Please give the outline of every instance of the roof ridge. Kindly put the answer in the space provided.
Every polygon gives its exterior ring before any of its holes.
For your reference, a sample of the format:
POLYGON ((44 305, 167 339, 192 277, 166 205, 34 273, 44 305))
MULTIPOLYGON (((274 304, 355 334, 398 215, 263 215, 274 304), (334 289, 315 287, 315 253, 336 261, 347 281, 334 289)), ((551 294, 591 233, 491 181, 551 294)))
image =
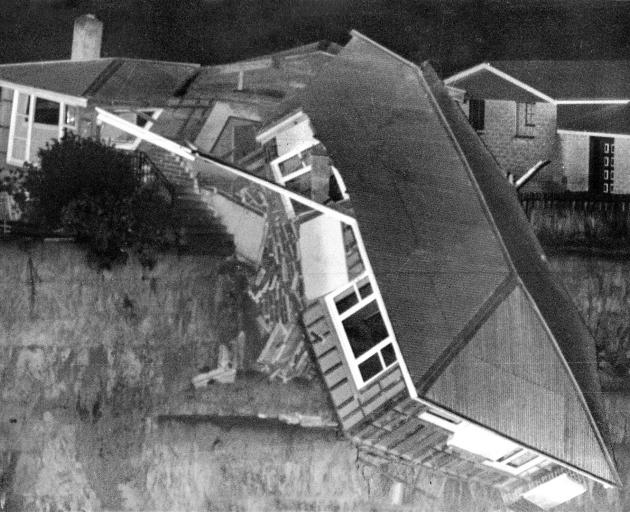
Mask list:
POLYGON ((425 394, 435 382, 441 374, 453 361, 457 356, 467 345, 484 323, 514 290, 519 284, 518 278, 512 270, 506 277, 495 289, 489 298, 481 305, 477 311, 454 337, 451 343, 440 355, 436 360, 436 362, 415 384, 419 395, 425 394))

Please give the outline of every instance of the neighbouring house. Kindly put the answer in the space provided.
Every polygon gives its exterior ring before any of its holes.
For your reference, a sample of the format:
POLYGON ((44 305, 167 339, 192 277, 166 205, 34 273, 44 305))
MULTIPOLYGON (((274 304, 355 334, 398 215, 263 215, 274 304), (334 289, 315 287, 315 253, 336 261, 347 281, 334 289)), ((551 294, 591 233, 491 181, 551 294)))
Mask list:
POLYGON ((190 172, 225 191, 230 180, 239 197, 253 196, 275 222, 268 225, 274 241, 265 253, 253 292, 265 312, 260 324, 269 329, 268 317, 274 325, 271 339, 295 334, 292 324, 299 315, 309 348, 329 392, 344 434, 364 450, 497 488, 511 511, 543 511, 621 485, 603 421, 593 339, 563 287, 557 282, 519 204, 515 190, 430 65, 416 66, 353 30, 350 42, 333 56, 305 85, 288 92, 276 110, 263 120, 255 135, 260 148, 235 163, 185 145, 102 111, 98 117, 166 151, 175 150, 188 160, 190 172))
POLYGON ((615 61, 551 61, 494 61, 480 64, 449 77, 445 81, 469 118, 471 124, 502 168, 518 178, 539 160, 550 160, 551 164, 528 186, 529 190, 552 190, 587 191, 598 194, 630 194, 630 109, 630 61, 621 60, 615 61))

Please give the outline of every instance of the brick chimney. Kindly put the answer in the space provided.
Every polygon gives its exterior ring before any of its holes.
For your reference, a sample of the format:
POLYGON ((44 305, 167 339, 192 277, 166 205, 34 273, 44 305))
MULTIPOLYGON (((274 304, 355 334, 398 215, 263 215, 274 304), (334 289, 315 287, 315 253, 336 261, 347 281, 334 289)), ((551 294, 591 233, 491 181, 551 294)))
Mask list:
POLYGON ((103 24, 93 14, 87 14, 79 17, 75 20, 74 27, 71 60, 91 60, 101 58, 101 47, 103 28, 103 24))

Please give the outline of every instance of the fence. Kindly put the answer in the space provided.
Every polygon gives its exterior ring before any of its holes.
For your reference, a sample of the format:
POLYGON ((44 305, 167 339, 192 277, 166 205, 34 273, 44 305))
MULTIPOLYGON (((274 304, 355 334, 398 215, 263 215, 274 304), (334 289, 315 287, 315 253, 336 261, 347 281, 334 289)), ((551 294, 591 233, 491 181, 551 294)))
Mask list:
POLYGON ((175 196, 175 190, 173 184, 168 179, 149 157, 148 155, 139 151, 137 151, 131 154, 132 161, 135 168, 141 175, 143 183, 147 184, 154 183, 161 187, 167 196, 170 204, 172 203, 175 196))
POLYGON ((520 195, 521 204, 535 232, 543 244, 557 246, 562 244, 608 247, 630 247, 630 195, 612 195, 563 192, 565 193, 526 193, 520 195))

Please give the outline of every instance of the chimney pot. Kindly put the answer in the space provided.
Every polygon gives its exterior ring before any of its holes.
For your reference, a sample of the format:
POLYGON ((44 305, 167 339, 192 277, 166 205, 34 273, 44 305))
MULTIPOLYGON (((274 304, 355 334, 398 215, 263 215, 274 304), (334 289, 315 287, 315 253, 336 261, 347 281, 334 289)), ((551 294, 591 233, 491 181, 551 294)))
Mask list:
POLYGON ((99 59, 101 56, 101 48, 103 29, 103 24, 93 14, 87 14, 76 18, 74 25, 71 60, 77 60, 81 61, 99 59))

